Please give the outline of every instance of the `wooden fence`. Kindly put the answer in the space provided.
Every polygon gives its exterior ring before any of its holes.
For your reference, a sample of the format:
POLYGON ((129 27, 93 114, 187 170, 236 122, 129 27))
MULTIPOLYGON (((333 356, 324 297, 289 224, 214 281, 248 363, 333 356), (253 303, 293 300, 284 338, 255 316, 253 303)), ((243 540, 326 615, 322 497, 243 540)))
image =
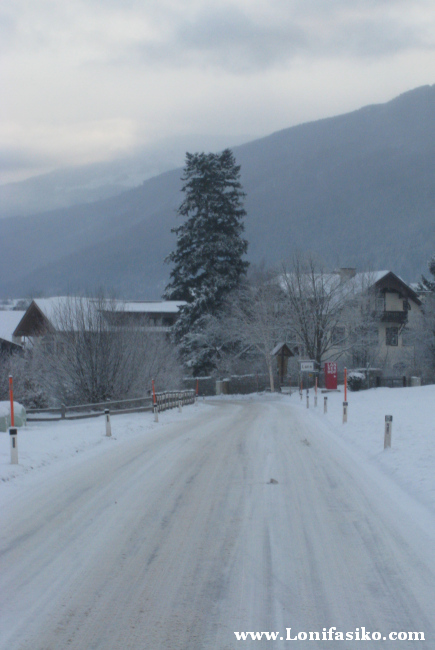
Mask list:
MULTIPOLYGON (((147 411, 152 411, 154 407, 152 395, 147 397, 122 400, 117 400, 70 406, 61 405, 57 407, 38 409, 27 409, 27 421, 53 421, 82 419, 94 417, 98 417, 104 414, 105 410, 109 409, 111 415, 147 411)), ((156 393, 156 406, 159 412, 186 404, 191 404, 195 402, 195 390, 181 390, 179 391, 169 391, 156 393)))

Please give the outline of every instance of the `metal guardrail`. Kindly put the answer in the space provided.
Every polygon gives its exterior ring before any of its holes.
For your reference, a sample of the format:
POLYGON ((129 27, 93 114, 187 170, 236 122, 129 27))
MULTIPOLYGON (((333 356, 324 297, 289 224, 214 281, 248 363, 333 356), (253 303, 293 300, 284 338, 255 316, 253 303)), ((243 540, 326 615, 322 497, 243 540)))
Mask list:
MULTIPOLYGON (((41 409, 27 409, 27 422, 38 422, 83 419, 97 417, 104 415, 105 410, 109 409, 111 415, 136 412, 153 411, 154 407, 152 395, 147 397, 121 400, 114 400, 89 404, 69 406, 62 405, 58 407, 45 408, 41 409)), ((195 402, 195 390, 181 390, 179 391, 167 391, 156 394, 156 407, 159 412, 178 407, 180 405, 191 404, 195 402)))

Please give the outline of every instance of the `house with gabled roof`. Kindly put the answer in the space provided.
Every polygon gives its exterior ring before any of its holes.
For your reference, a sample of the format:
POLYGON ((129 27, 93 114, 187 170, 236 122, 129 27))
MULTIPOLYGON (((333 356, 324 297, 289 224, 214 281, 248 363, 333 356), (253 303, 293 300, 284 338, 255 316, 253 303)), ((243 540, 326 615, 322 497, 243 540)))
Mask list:
MULTIPOLYGON (((331 318, 322 318, 323 322, 328 323, 328 330, 322 334, 325 338, 325 351, 321 361, 337 361, 352 368, 371 365, 375 362, 378 369, 389 374, 404 375, 413 368, 414 348, 412 340, 412 330, 417 328, 422 315, 422 300, 412 286, 390 270, 357 273, 355 268, 343 268, 331 273, 315 272, 306 275, 296 276, 292 274, 280 277, 279 282, 285 294, 288 286, 296 286, 309 304, 312 299, 313 305, 319 304, 319 310, 326 309, 331 314, 331 318)), ((303 341, 295 341, 304 356, 303 341)))
POLYGON ((29 347, 36 341, 59 330, 59 316, 75 299, 84 303, 94 303, 107 319, 110 326, 114 328, 125 327, 140 329, 147 333, 162 334, 168 333, 178 317, 180 307, 186 303, 182 301, 138 301, 104 300, 88 298, 60 297, 33 299, 16 326, 13 333, 14 339, 21 345, 29 347))
MULTIPOLYGON (((361 273, 356 273, 355 269, 341 269, 337 272, 342 281, 346 291, 353 297, 360 295, 364 292, 374 298, 372 317, 374 326, 372 331, 373 335, 373 344, 377 349, 377 357, 382 368, 401 374, 412 365, 413 351, 411 332, 417 327, 422 316, 422 300, 412 286, 390 270, 361 273)), ((358 356, 358 346, 350 359, 353 366, 365 365, 366 361, 358 356)), ((340 332, 334 334, 340 339, 340 332)))

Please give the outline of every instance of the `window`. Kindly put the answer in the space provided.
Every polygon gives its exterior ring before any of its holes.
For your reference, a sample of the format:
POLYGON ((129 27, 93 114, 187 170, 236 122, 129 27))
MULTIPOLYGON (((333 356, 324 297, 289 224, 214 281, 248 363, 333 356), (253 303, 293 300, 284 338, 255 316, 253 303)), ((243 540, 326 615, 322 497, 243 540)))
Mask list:
POLYGON ((409 301, 407 300, 403 300, 403 311, 407 311, 406 312, 411 310, 411 305, 409 301))
POLYGON ((382 312, 385 310, 385 295, 383 294, 378 294, 376 297, 376 310, 382 312))
POLYGON ((387 327, 386 330, 386 345, 389 346, 398 346, 398 337, 399 331, 398 327, 387 327))

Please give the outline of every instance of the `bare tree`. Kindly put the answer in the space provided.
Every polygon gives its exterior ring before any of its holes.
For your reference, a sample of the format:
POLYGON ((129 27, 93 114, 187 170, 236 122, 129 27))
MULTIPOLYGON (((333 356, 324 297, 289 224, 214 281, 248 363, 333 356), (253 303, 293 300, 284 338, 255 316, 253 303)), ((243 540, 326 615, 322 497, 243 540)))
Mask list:
POLYGON ((28 407, 42 408, 49 405, 49 396, 44 388, 44 384, 42 379, 43 371, 38 359, 33 355, 32 350, 23 350, 23 351, 0 355, 0 400, 7 400, 9 397, 9 383, 8 378, 11 374, 13 378, 14 396, 15 400, 23 403, 28 407))
POLYGON ((285 340, 285 322, 282 309, 282 293, 277 283, 270 276, 257 278, 255 283, 248 284, 231 296, 229 316, 227 324, 228 335, 239 341, 240 348, 245 353, 250 350, 254 350, 264 361, 269 377, 271 392, 275 390, 272 350, 277 343, 285 340))
POLYGON ((321 262, 312 255, 304 257, 297 253, 293 258, 290 268, 283 264, 280 282, 283 290, 283 298, 287 319, 288 330, 292 337, 302 345, 306 356, 315 361, 320 365, 325 357, 331 350, 339 348, 344 344, 343 313, 349 297, 343 286, 343 279, 337 274, 326 272, 321 262))
POLYGON ((284 264, 280 281, 283 291, 283 300, 287 317, 287 325, 290 336, 301 345, 305 355, 321 366, 324 359, 346 359, 353 365, 373 365, 379 358, 378 326, 380 317, 378 295, 375 289, 375 276, 370 272, 360 273, 330 272, 325 269, 321 261, 312 255, 304 256, 296 253, 289 269, 284 264))
POLYGON ((414 353, 413 366, 419 370, 428 381, 435 381, 435 292, 428 291, 423 298, 423 306, 421 318, 416 321, 413 328, 409 328, 406 335, 414 353))
POLYGON ((123 305, 118 301, 99 296, 95 298, 70 298, 57 304, 53 318, 54 331, 46 335, 40 345, 35 347, 33 354, 45 367, 44 378, 48 393, 66 403, 81 401, 89 403, 142 395, 150 386, 152 377, 162 387, 167 387, 171 377, 181 377, 175 352, 163 335, 150 332, 147 327, 130 326, 122 319, 123 305))
MULTIPOLYGON (((341 324, 338 337, 340 345, 337 358, 343 357, 344 361, 350 366, 363 368, 372 368, 384 365, 384 361, 381 356, 381 347, 379 337, 379 324, 383 311, 383 299, 375 284, 375 274, 370 271, 356 274, 355 278, 350 279, 342 289, 346 297, 341 314, 341 324)), ((334 331, 331 336, 334 340, 334 331)))

